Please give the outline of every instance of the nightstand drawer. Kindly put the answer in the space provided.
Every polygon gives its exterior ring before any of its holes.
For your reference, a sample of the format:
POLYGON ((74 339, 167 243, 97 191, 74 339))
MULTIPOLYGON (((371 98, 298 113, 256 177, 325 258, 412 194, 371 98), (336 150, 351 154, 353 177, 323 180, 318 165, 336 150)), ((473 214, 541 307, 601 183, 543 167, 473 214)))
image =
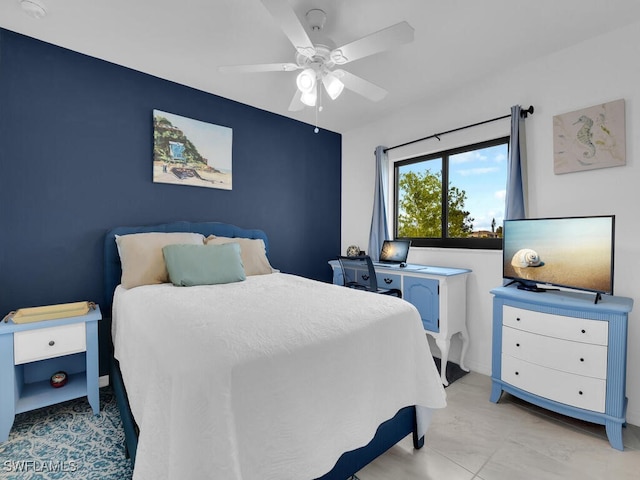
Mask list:
POLYGON ((15 365, 86 351, 86 329, 85 322, 33 330, 22 331, 14 333, 14 359, 15 365))

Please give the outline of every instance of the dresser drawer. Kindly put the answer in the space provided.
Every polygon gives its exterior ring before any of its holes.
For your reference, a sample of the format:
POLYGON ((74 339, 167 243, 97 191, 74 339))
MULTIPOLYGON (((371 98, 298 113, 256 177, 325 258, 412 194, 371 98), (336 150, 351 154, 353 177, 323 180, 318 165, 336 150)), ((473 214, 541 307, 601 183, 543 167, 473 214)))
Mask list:
POLYGON ((502 331, 502 352, 519 359, 535 364, 571 373, 602 379, 606 379, 607 369, 607 346, 590 344, 549 337, 503 326, 502 331))
POLYGON ((504 305, 503 310, 503 325, 537 334, 579 342, 603 345, 608 345, 608 322, 602 321, 563 316, 521 309, 504 305))
POLYGON ((518 388, 545 398, 576 407, 601 413, 605 412, 606 384, 605 379, 599 379, 572 374, 530 363, 503 353, 502 358, 502 380, 518 388))
POLYGON ((72 324, 26 331, 14 332, 14 360, 16 365, 86 351, 86 337, 85 322, 81 322, 72 324))
POLYGON ((379 271, 376 275, 377 280, 377 284, 379 288, 390 289, 401 289, 401 276, 387 273, 379 273, 379 271))

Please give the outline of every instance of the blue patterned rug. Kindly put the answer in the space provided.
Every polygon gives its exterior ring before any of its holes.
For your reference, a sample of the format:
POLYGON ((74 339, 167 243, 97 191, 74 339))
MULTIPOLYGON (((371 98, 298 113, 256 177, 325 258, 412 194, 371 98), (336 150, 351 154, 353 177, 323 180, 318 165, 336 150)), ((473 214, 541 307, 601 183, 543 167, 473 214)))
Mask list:
POLYGON ((125 457, 124 444, 124 433, 114 394, 110 387, 100 388, 100 415, 94 416, 86 397, 17 415, 8 441, 0 445, 0 479, 31 480, 67 479, 126 480, 131 478, 132 472, 130 461, 125 457))

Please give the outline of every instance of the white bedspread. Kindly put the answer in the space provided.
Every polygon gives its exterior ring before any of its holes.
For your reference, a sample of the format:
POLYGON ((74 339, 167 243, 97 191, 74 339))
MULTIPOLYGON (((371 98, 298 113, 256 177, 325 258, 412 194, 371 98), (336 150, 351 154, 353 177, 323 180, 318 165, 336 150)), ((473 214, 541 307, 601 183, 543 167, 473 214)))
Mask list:
POLYGON ((403 300, 340 287, 285 274, 250 276, 244 282, 215 286, 177 287, 167 284, 139 287, 128 290, 118 287, 113 303, 113 329, 115 357, 119 360, 132 411, 141 430, 133 479, 300 480, 317 478, 330 471, 341 454, 369 443, 380 423, 394 416, 399 409, 414 404, 434 409, 446 406, 445 394, 429 350, 419 315, 413 306, 403 300))

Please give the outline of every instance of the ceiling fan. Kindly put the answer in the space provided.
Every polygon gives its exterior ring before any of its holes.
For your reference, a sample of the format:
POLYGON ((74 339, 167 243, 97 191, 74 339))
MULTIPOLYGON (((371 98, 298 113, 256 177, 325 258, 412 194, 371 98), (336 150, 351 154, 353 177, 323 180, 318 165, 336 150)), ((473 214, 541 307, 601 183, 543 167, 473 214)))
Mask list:
POLYGON ((226 73, 247 73, 280 71, 285 72, 301 70, 296 79, 297 90, 289 106, 290 111, 300 110, 306 106, 315 106, 321 111, 321 85, 332 100, 336 99, 346 88, 372 101, 381 101, 388 92, 384 89, 362 78, 340 68, 336 67, 413 41, 414 29, 405 21, 401 22, 342 46, 336 48, 332 41, 322 36, 321 31, 326 20, 326 13, 319 9, 313 9, 307 12, 306 19, 309 24, 314 41, 312 41, 287 0, 260 0, 278 23, 296 50, 295 62, 228 66, 219 67, 219 71, 226 73))

